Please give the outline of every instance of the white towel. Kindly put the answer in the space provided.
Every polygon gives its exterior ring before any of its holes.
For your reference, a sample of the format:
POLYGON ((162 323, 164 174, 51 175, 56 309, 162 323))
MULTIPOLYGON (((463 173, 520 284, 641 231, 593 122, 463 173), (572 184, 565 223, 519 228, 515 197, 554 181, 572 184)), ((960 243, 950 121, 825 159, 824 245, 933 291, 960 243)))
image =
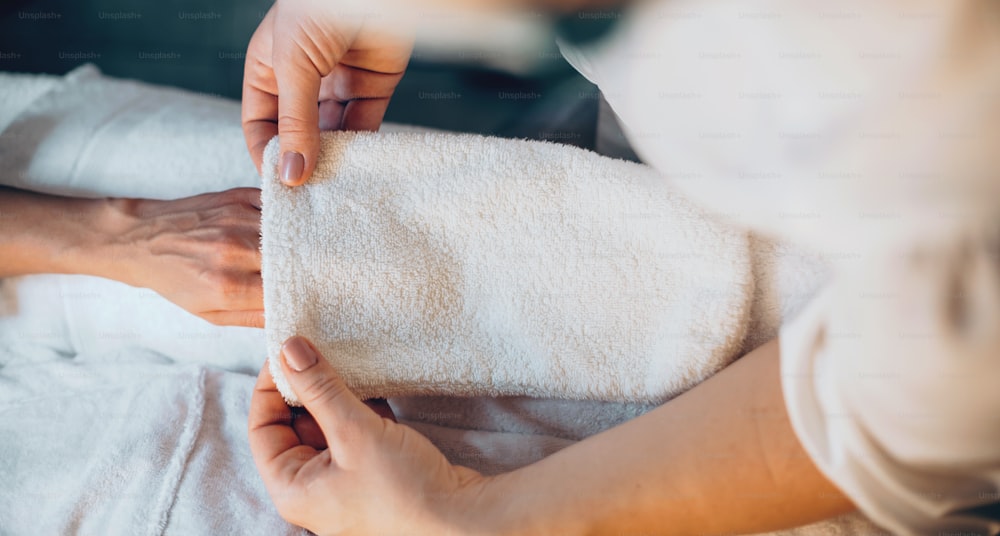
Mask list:
MULTIPOLYGON (((268 351, 273 358, 286 338, 296 333, 310 337, 361 397, 425 394, 516 395, 630 402, 661 402, 710 376, 736 358, 745 334, 753 290, 748 235, 718 223, 672 190, 667 181, 647 167, 558 144, 438 133, 325 133, 314 177, 303 187, 287 188, 277 181, 277 144, 267 148, 263 194, 262 247, 268 351)), ((275 381, 290 401, 295 400, 273 359, 275 381)))

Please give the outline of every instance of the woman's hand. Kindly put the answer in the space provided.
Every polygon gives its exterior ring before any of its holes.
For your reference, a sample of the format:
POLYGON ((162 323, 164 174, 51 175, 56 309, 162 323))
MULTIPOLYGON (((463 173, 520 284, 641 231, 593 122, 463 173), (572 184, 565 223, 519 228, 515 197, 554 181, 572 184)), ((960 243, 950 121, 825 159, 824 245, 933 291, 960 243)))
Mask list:
POLYGON ((330 365, 305 338, 293 337, 282 346, 282 371, 309 413, 294 414, 275 387, 267 365, 262 369, 252 398, 249 419, 249 441, 257 467, 282 518, 319 534, 443 534, 462 524, 488 479, 471 469, 450 464, 439 450, 415 430, 382 417, 353 395, 330 365))
POLYGON ((170 201, 109 198, 71 198, 0 187, 0 277, 44 273, 82 274, 109 278, 135 286, 150 288, 188 311, 217 324, 263 327, 263 292, 260 271, 259 231, 260 227, 259 189, 243 188, 170 201))
POLYGON ((260 191, 255 188, 239 188, 226 191, 167 201, 143 199, 110 199, 101 223, 107 230, 107 242, 89 255, 105 259, 99 274, 135 286, 149 288, 190 312, 215 324, 263 327, 263 292, 261 275, 260 230, 260 191))
POLYGON ((412 47, 412 37, 400 37, 400 26, 388 22, 392 14, 376 2, 353 2, 349 0, 277 0, 252 36, 246 55, 242 105, 242 124, 248 148, 259 172, 265 146, 277 133, 281 135, 280 178, 288 185, 302 184, 312 173, 319 154, 319 130, 378 130, 391 96, 407 65, 412 47))

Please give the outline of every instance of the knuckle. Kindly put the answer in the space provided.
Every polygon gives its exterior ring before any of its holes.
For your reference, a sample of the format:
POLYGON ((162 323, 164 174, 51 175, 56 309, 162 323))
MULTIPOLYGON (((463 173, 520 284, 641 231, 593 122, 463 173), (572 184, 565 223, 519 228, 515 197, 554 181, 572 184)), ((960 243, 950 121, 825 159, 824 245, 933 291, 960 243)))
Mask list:
POLYGON ((238 230, 230 228, 220 231, 215 241, 214 254, 214 260, 216 265, 222 268, 228 268, 246 259, 252 252, 246 236, 238 230))
POLYGON ((304 403, 329 404, 339 402, 346 395, 350 395, 345 384, 337 378, 323 374, 309 378, 303 390, 302 398, 304 403))
POLYGON ((212 290, 217 297, 223 301, 227 300, 233 296, 239 294, 242 290, 242 286, 240 280, 233 273, 224 271, 214 271, 208 274, 207 278, 212 290))
POLYGON ((225 203, 234 205, 230 208, 234 209, 236 214, 242 214, 245 210, 247 204, 251 204, 260 198, 260 189, 252 187, 238 187, 223 192, 223 198, 225 203))
POLYGON ((259 188, 249 187, 242 187, 229 190, 235 202, 239 204, 242 214, 249 204, 251 206, 260 201, 261 192, 259 188))
POLYGON ((227 285, 230 278, 226 272, 212 269, 202 274, 202 277, 212 292, 216 292, 227 285))
POLYGON ((318 124, 312 125, 305 119, 296 115, 285 113, 278 116, 278 125, 281 135, 287 137, 306 137, 318 134, 318 124))
POLYGON ((242 198, 241 192, 237 189, 230 189, 219 193, 220 199, 224 204, 228 205, 240 202, 242 198))
MULTIPOLYGON (((300 395, 300 399, 308 407, 326 407, 344 405, 346 399, 355 397, 341 379, 323 375, 325 376, 310 379, 300 395)), ((349 411, 338 420, 334 429, 329 431, 329 440, 342 445, 357 445, 364 437, 364 423, 349 411)))
MULTIPOLYGON (((263 82, 270 82, 274 77, 274 72, 272 66, 268 63, 262 60, 260 55, 248 55, 244 65, 247 72, 246 74, 250 80, 260 84, 263 82)), ((267 85, 268 89, 272 89, 272 83, 267 85)), ((276 90, 269 93, 275 94, 276 90)))
POLYGON ((244 236, 239 230, 232 228, 228 228, 221 231, 219 238, 219 249, 223 252, 229 255, 237 255, 243 252, 246 247, 246 241, 244 236))

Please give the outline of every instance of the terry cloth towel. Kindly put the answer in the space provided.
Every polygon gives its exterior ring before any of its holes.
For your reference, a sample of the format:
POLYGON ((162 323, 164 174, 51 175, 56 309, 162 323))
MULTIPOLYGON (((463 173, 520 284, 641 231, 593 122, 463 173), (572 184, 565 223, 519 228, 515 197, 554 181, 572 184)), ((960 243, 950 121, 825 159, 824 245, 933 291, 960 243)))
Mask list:
MULTIPOLYGON (((283 340, 296 333, 312 339, 360 397, 440 394, 479 396, 523 395, 570 399, 652 403, 664 401, 714 374, 738 355, 747 327, 753 288, 748 234, 718 223, 673 190, 663 178, 648 167, 558 144, 439 133, 327 133, 322 139, 321 157, 312 179, 304 186, 289 189, 277 180, 278 147, 274 139, 267 150, 263 188, 262 244, 268 355, 277 358, 283 340)), ((273 358, 271 369, 279 388, 292 404, 297 402, 273 358)))

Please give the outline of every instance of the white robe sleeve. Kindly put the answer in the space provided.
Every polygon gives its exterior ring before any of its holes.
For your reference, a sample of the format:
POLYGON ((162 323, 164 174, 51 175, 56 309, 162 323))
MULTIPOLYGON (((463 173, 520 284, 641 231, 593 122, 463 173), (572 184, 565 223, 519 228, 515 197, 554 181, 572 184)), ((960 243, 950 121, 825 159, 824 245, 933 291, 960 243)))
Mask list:
POLYGON ((872 520, 898 534, 996 534, 1000 529, 1000 270, 1000 236, 995 232, 968 236, 945 245, 899 250, 866 265, 866 271, 844 275, 781 332, 782 384, 790 419, 803 445, 817 466, 872 520))
POLYGON ((560 45, 567 60, 598 86, 617 115, 637 154, 706 206, 737 223, 823 251, 838 268, 837 280, 782 332, 783 388, 794 429, 815 463, 870 519, 901 534, 997 534, 1000 530, 1000 244, 1000 1, 903 0, 826 2, 793 0, 653 0, 631 6, 612 36, 589 50, 560 45))

